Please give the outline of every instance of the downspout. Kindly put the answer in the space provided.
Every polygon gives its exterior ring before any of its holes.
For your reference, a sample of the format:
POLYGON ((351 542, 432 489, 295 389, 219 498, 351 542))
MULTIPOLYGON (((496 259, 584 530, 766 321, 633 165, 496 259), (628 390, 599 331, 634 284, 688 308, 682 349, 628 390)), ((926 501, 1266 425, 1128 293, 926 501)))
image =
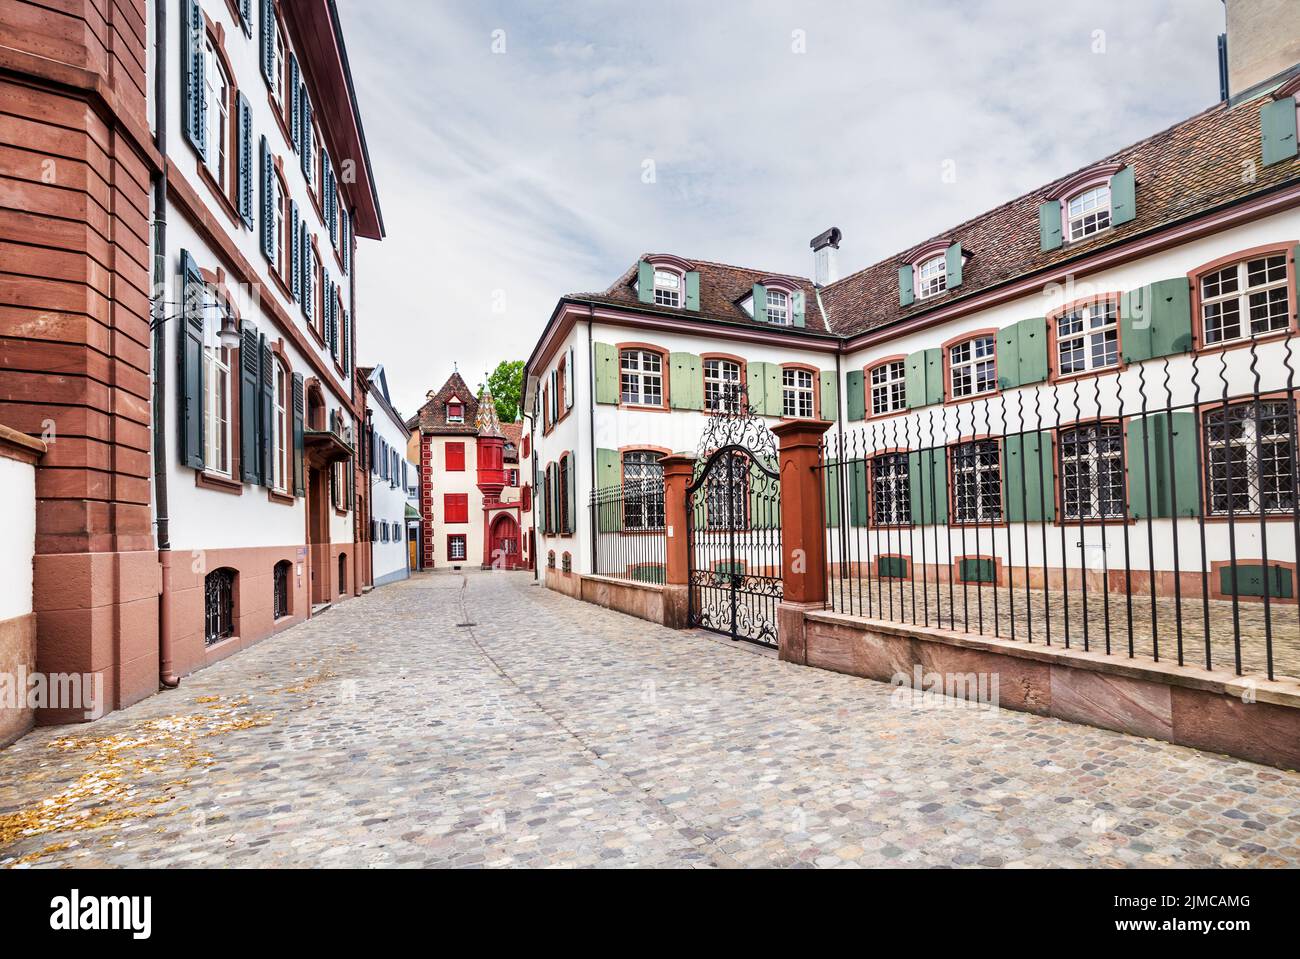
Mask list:
POLYGON ((152 321, 153 383, 153 479, 157 545, 161 570, 161 587, 158 616, 159 642, 159 682, 165 688, 176 688, 181 682, 175 671, 172 638, 171 577, 171 553, 169 525, 165 396, 166 384, 166 236, 167 159, 166 64, 166 0, 154 0, 155 18, 155 143, 162 161, 161 169, 154 179, 153 241, 154 245, 152 321))
MULTIPOLYGON (((594 370, 594 348, 592 327, 594 318, 594 306, 588 302, 589 317, 587 325, 589 381, 589 438, 588 457, 590 465, 591 488, 593 492, 597 487, 596 448, 594 444, 595 377, 594 370)), ((591 511, 589 508, 588 515, 590 530, 590 574, 595 575, 597 540, 596 523, 591 522, 591 511)))

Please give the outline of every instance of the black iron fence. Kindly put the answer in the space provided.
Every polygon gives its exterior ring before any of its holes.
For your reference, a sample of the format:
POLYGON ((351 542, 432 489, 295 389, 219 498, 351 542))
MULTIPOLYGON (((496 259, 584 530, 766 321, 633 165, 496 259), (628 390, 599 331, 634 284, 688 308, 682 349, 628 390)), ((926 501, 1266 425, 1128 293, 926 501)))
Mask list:
POLYGON ((666 539, 664 481, 660 476, 627 481, 619 485, 593 489, 589 501, 594 559, 593 568, 596 574, 662 585, 666 577, 666 539))
MULTIPOLYGON (((830 432, 824 440, 820 470, 826 498, 829 607, 848 614, 1137 658, 1268 675, 1300 676, 1300 608, 1295 564, 1300 552, 1300 492, 1297 488, 1296 355, 1289 339, 1214 353, 1178 356, 1125 369, 883 415, 830 432)), ((868 382, 867 416, 874 410, 868 382)))

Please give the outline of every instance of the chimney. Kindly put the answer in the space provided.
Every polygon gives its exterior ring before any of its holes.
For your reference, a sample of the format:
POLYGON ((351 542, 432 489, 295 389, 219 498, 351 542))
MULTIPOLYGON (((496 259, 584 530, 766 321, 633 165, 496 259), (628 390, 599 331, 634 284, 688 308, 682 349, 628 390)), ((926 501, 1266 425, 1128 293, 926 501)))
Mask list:
POLYGON ((837 251, 843 235, 838 227, 832 227, 816 237, 810 243, 814 256, 814 280, 817 287, 824 287, 836 281, 839 277, 837 251))
POLYGON ((1228 92, 1235 98, 1281 74, 1300 62, 1300 4, 1293 0, 1225 0, 1226 11, 1228 92))

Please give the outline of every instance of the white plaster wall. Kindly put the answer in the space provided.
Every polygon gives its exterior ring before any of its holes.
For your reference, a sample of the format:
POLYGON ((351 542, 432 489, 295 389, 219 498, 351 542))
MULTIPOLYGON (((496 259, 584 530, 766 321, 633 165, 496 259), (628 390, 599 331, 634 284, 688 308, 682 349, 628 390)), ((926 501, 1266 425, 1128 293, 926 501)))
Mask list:
MULTIPOLYGON (((407 493, 401 482, 401 475, 387 479, 374 473, 367 473, 370 489, 371 515, 375 520, 398 524, 398 539, 385 542, 375 538, 372 542, 373 572, 376 583, 387 577, 403 574, 408 568, 408 556, 405 542, 407 493)), ((405 430, 393 421, 382 407, 375 405, 372 409, 372 422, 377 432, 393 450, 405 453, 408 436, 405 430)), ((418 470, 414 464, 408 464, 407 469, 412 482, 418 482, 418 470)))
POLYGON ((432 487, 434 554, 435 565, 441 567, 454 565, 478 567, 483 561, 484 553, 482 495, 477 486, 477 454, 476 437, 472 435, 432 435, 426 438, 432 449, 432 487), (447 524, 444 505, 444 494, 464 493, 468 498, 467 523, 447 524), (463 472, 446 470, 446 447, 448 443, 463 443, 465 450, 465 468, 463 472), (466 560, 454 564, 448 558, 448 535, 465 534, 467 543, 466 560))
POLYGON ((35 540, 35 470, 32 465, 0 456, 0 501, 6 505, 0 512, 0 582, 7 584, 0 592, 0 621, 32 613, 33 560, 35 540))

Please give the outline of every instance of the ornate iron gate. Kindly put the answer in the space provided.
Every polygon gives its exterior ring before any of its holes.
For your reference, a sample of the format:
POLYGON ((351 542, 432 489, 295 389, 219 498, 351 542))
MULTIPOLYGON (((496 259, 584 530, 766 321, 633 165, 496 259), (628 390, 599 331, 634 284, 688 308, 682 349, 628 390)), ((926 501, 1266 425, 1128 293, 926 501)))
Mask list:
POLYGON ((701 441, 695 473, 686 493, 689 564, 689 624, 771 647, 777 644, 776 608, 783 595, 779 478, 775 438, 749 405, 744 387, 737 385, 706 398, 713 415, 701 441))

